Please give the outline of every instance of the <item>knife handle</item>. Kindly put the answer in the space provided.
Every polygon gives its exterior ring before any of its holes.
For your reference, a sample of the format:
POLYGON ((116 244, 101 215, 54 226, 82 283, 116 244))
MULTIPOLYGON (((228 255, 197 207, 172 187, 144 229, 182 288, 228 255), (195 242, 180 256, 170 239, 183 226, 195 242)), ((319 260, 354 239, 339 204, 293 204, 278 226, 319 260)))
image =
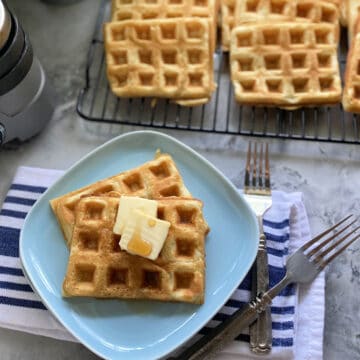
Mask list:
MULTIPOLYGON (((256 321, 251 325, 249 330, 250 338, 250 347, 251 351, 257 354, 265 354, 270 352, 272 347, 272 328, 271 309, 269 306, 264 312, 260 314, 256 321)), ((263 231, 263 219, 259 216, 258 218, 260 234, 260 239, 258 251, 255 263, 252 269, 253 291, 253 298, 264 294, 269 288, 269 280, 268 259, 266 247, 266 237, 263 231)))
POLYGON ((265 308, 268 308, 272 300, 266 293, 263 297, 254 299, 253 301, 243 306, 219 325, 214 328, 207 334, 202 337, 187 349, 177 356, 169 358, 168 360, 195 360, 210 359, 216 355, 226 345, 238 336, 242 330, 250 325, 265 308))

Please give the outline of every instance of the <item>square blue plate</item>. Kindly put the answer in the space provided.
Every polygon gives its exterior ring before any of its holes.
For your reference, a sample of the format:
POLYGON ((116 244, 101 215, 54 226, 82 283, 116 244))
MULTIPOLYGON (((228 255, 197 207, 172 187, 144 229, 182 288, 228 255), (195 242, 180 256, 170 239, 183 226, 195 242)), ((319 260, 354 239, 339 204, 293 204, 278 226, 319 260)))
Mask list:
POLYGON ((191 337, 209 321, 223 305, 246 275, 255 258, 258 245, 258 231, 256 218, 235 187, 215 168, 206 160, 190 148, 173 138, 155 131, 138 131, 119 136, 99 147, 70 168, 36 203, 27 217, 20 238, 20 256, 27 276, 47 307, 56 317, 78 340, 95 353, 104 358, 115 359, 155 359, 166 355, 178 347, 191 337), (211 229, 206 241, 206 286, 205 303, 201 306, 183 303, 167 303, 152 301, 99 300, 92 298, 79 298, 63 299, 61 295, 62 283, 66 270, 69 253, 56 220, 49 205, 49 200, 65 193, 93 182, 139 165, 152 159, 157 149, 172 155, 184 179, 186 185, 194 197, 201 199, 204 203, 204 215, 211 229))

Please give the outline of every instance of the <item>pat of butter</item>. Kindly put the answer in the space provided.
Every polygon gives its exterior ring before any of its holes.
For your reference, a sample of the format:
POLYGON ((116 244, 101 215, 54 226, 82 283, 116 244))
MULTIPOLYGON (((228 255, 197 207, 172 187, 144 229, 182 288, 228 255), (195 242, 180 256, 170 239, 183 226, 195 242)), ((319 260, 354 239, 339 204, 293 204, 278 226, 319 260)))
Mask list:
POLYGON ((125 196, 121 196, 118 209, 117 216, 113 230, 114 234, 122 235, 123 231, 125 225, 133 215, 132 211, 135 209, 139 209, 144 213, 154 217, 156 217, 157 213, 157 202, 154 200, 150 200, 138 197, 125 196))
POLYGON ((157 258, 165 242, 170 226, 170 222, 158 219, 152 216, 150 216, 139 210, 132 210, 132 217, 127 222, 124 227, 122 235, 119 243, 122 250, 124 250, 134 255, 138 255, 153 260, 157 258))

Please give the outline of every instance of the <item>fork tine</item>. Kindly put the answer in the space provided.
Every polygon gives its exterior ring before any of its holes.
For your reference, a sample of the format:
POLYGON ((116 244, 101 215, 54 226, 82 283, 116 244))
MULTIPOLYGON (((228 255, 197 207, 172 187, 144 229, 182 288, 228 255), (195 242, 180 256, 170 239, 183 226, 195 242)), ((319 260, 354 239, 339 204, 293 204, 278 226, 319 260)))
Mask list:
MULTIPOLYGON (((315 254, 327 244, 332 240, 342 233, 346 230, 358 220, 356 220, 352 221, 352 222, 329 238, 323 241, 317 246, 308 253, 307 252, 307 256, 311 257, 312 256, 315 254)), ((359 229, 359 227, 355 229, 359 229)))
MULTIPOLYGON (((349 237, 357 231, 360 227, 360 226, 355 229, 341 238, 333 244, 323 251, 318 254, 315 259, 315 262, 319 262, 321 260, 329 253, 335 248, 343 242, 349 237)), ((334 237, 338 235, 337 233, 334 237)))
POLYGON ((247 158, 246 164, 245 177, 244 185, 245 187, 246 188, 250 186, 250 175, 251 167, 250 169, 251 151, 251 140, 248 145, 247 158))
MULTIPOLYGON (((358 239, 360 238, 360 234, 359 234, 353 238, 347 243, 344 245, 336 252, 325 260, 320 263, 319 265, 320 269, 322 269, 326 266, 335 258, 341 253, 349 246, 358 239)), ((337 242, 339 243, 343 242, 343 240, 345 239, 341 239, 342 241, 337 242)), ((352 234, 351 232, 350 236, 352 234)))
POLYGON ((270 190, 271 189, 270 184, 270 174, 269 157, 269 150, 268 143, 266 143, 265 152, 265 186, 266 190, 270 190))
POLYGON ((320 239, 329 233, 337 227, 346 221, 351 217, 354 215, 352 214, 350 214, 350 215, 343 219, 339 222, 323 232, 318 235, 303 245, 301 248, 303 251, 307 249, 320 239))

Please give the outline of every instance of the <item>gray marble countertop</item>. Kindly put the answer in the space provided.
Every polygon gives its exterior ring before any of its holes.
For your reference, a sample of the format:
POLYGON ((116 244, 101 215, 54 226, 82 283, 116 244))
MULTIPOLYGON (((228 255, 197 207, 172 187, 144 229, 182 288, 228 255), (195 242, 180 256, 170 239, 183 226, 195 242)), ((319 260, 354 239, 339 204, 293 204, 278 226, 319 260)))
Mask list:
MULTIPOLYGON (((84 121, 77 116, 75 110, 76 97, 83 81, 85 59, 99 4, 97 0, 84 0, 69 6, 49 5, 38 0, 12 0, 11 5, 31 39, 36 53, 58 95, 59 106, 53 119, 40 135, 14 149, 0 149, 0 204, 4 198, 18 166, 22 165, 66 169, 90 151, 107 140, 104 136, 90 134, 85 128, 84 121)), ((360 211, 360 146, 270 139, 272 183, 275 189, 303 192, 312 232, 317 233, 350 212, 359 215, 360 211)), ((360 285, 360 243, 356 243, 346 251, 326 270, 326 313, 324 347, 324 359, 360 359, 360 331, 358 294, 360 285)), ((4 329, 0 329, 0 359, 87 359, 98 358, 81 345, 4 329)), ((244 163, 248 137, 166 131, 197 150, 230 178, 236 185, 242 185, 244 163)), ((119 128, 119 132, 131 129, 119 128)))

